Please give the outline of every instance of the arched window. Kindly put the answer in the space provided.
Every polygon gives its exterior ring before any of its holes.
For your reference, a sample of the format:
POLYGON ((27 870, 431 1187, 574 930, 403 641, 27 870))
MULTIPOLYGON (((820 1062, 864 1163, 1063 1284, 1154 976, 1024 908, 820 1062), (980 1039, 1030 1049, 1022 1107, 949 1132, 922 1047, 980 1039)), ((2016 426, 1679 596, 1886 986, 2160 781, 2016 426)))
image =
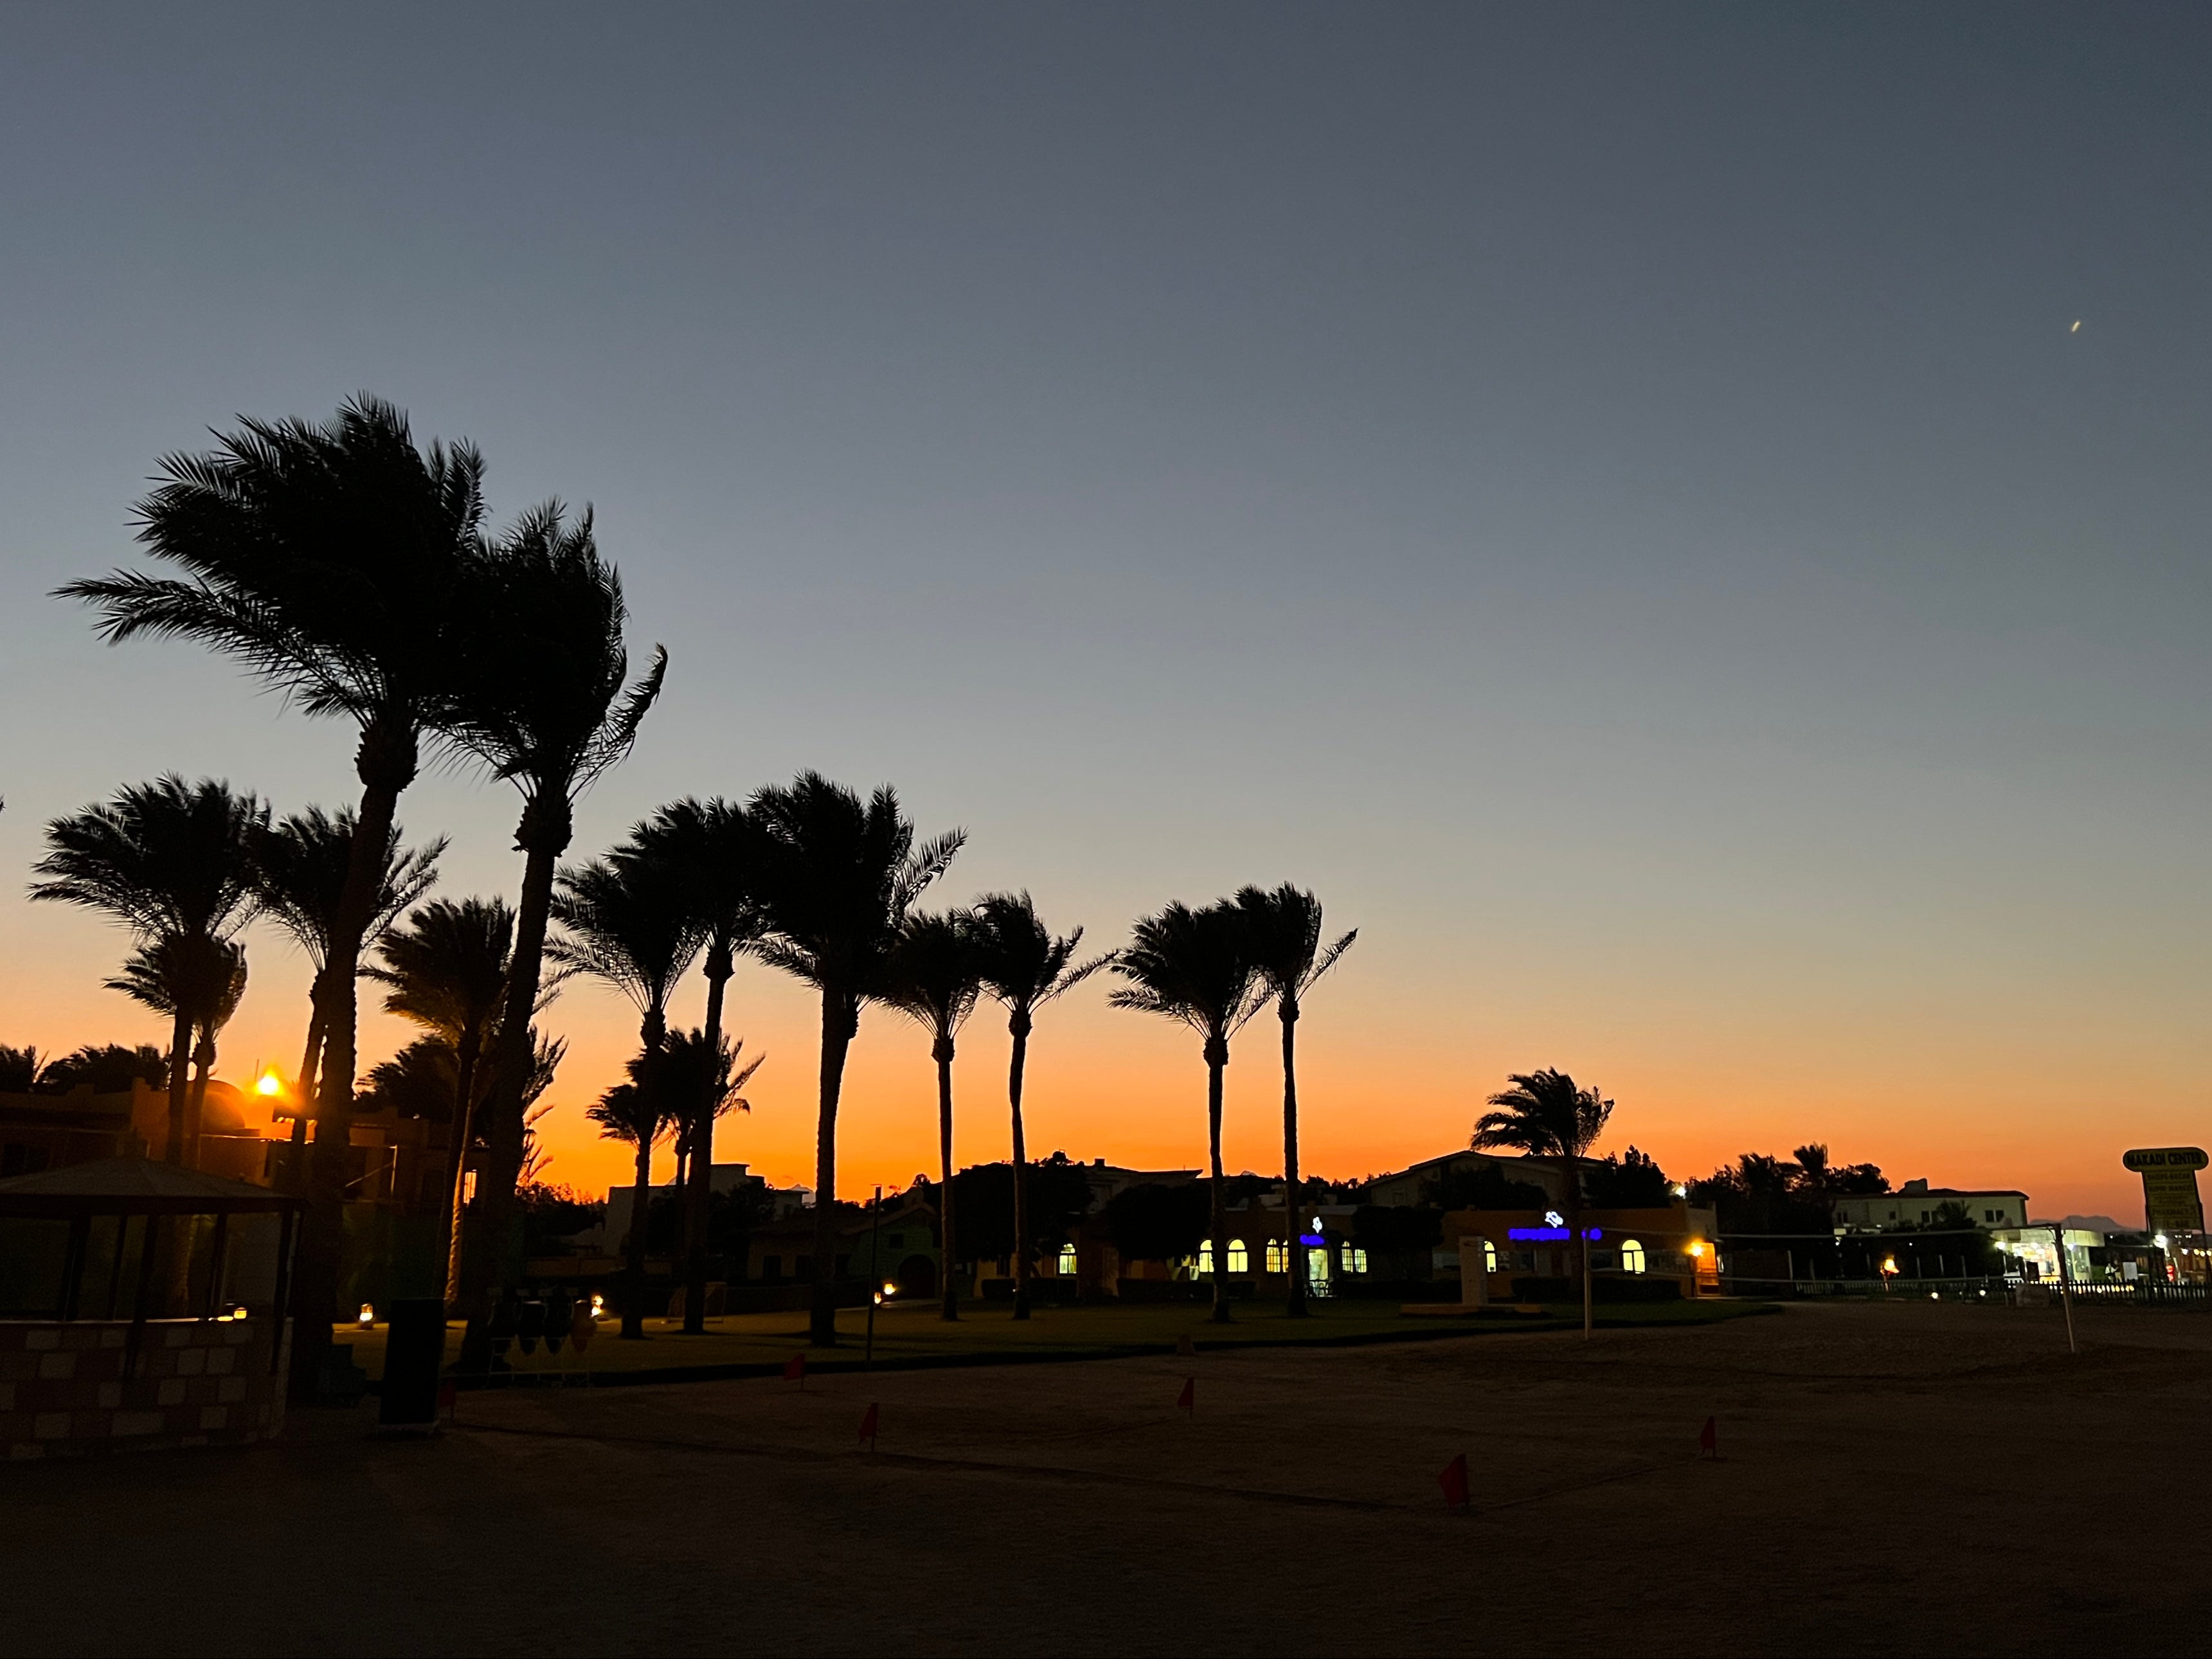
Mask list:
POLYGON ((1498 1250, 1492 1243, 1486 1239, 1482 1243, 1483 1264, 1484 1271, 1488 1273, 1497 1273, 1500 1269, 1498 1250))
POLYGON ((1227 1270, 1230 1274, 1249 1273, 1249 1255, 1245 1242, 1240 1238, 1230 1240, 1226 1248, 1227 1270))
POLYGON ((1367 1253, 1364 1249, 1346 1246, 1344 1250, 1344 1267, 1348 1273, 1363 1274, 1367 1272, 1367 1253))
POLYGON ((1632 1238, 1622 1241, 1620 1249, 1620 1267, 1628 1273, 1641 1274, 1646 1271, 1646 1258, 1644 1248, 1638 1241, 1632 1238))
POLYGON ((1213 1272, 1213 1258, 1211 1241, 1201 1243, 1194 1274, 1199 1277, 1211 1276, 1213 1272))
POLYGON ((1269 1273, 1279 1273, 1287 1272, 1285 1251, 1282 1241, 1270 1239, 1265 1246, 1265 1271, 1269 1273))
POLYGON ((1058 1272, 1062 1276, 1075 1276, 1078 1272, 1078 1252, 1075 1245, 1070 1243, 1061 1246, 1058 1260, 1058 1272))

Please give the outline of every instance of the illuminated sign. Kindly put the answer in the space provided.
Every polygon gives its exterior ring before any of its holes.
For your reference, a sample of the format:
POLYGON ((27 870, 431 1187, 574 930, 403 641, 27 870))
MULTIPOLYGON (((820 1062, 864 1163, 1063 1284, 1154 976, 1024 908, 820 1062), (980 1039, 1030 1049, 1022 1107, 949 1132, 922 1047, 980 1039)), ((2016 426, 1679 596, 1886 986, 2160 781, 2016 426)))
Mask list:
MULTIPOLYGON (((1561 1225, 1539 1228, 1516 1227, 1508 1229, 1508 1238, 1518 1242, 1545 1243, 1569 1242, 1574 1236, 1571 1230, 1561 1225)), ((1594 1242, 1602 1238, 1601 1228, 1592 1227, 1585 1230, 1583 1236, 1586 1239, 1594 1242)))

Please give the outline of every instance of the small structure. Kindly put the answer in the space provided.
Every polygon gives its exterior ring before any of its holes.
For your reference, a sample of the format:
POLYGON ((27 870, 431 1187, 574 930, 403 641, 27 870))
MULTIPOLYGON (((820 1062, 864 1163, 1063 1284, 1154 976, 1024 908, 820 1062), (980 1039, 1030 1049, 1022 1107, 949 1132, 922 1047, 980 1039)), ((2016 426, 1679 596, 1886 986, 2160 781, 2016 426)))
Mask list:
POLYGON ((138 1158, 124 1156, 0 1181, 0 1451, 15 1459, 127 1448, 256 1442, 281 1427, 289 1322, 283 1317, 298 1200, 270 1189, 138 1158))

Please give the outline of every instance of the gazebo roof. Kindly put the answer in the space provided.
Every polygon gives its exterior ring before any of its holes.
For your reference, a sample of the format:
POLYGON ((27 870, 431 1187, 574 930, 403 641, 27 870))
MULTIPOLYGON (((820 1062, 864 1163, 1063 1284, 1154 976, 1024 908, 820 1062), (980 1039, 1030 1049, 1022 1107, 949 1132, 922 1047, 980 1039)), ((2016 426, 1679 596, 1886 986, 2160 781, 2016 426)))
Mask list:
POLYGON ((270 1188, 141 1158, 114 1158, 72 1165, 0 1181, 0 1214, 57 1216, 98 1213, 175 1213, 195 1214, 279 1211, 299 1206, 299 1199, 270 1188))

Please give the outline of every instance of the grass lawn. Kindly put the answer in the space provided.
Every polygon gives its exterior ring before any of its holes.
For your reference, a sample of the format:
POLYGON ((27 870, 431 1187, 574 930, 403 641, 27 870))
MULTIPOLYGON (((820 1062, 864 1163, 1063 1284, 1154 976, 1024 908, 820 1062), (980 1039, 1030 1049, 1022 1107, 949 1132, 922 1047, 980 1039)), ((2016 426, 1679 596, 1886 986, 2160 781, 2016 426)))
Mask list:
MULTIPOLYGON (((1112 1304, 1036 1309, 1030 1322, 1016 1322, 1006 1304, 969 1304, 957 1322, 943 1322, 935 1303, 878 1309, 874 1321, 873 1364, 883 1370, 1126 1357, 1176 1352, 1185 1337, 1202 1349, 1419 1340, 1504 1330, 1554 1330, 1579 1324, 1579 1308, 1553 1307, 1540 1317, 1425 1318, 1403 1316, 1395 1302, 1316 1301, 1310 1318, 1293 1322, 1270 1304, 1238 1304, 1231 1325, 1211 1324, 1204 1304, 1112 1304)), ((604 1320, 585 1354, 509 1352, 514 1381, 661 1382, 773 1374, 802 1351, 814 1371, 857 1370, 866 1363, 865 1309, 839 1311, 840 1346, 833 1351, 809 1351, 805 1311, 710 1317, 704 1334, 686 1337, 677 1321, 647 1320, 646 1341, 623 1341, 615 1319, 604 1320)), ((1697 1302, 1611 1305, 1599 1310, 1599 1322, 1607 1328, 1703 1323, 1768 1310, 1759 1304, 1711 1299, 1697 1302)), ((386 1328, 339 1324, 335 1336, 373 1380, 382 1373, 386 1328)), ((458 1359, 463 1326, 448 1325, 447 1362, 458 1359)))

